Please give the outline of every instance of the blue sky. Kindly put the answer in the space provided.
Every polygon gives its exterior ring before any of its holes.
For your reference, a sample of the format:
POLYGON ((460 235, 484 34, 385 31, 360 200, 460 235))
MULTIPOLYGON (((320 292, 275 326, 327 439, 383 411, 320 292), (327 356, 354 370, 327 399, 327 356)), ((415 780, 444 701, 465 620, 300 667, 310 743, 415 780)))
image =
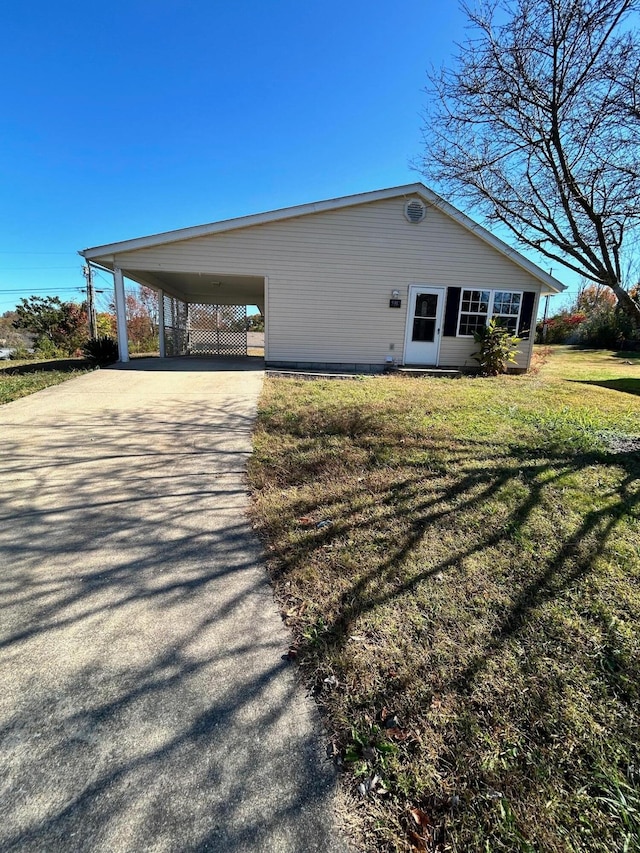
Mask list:
POLYGON ((327 198, 411 182, 420 179, 409 163, 421 153, 420 113, 425 103, 424 87, 428 65, 447 62, 464 33, 464 18, 454 0, 350 0, 183 2, 128 0, 104 4, 35 2, 5 4, 0 16, 3 35, 0 69, 5 82, 0 139, 0 312, 14 307, 19 298, 37 292, 59 293, 64 299, 80 299, 83 281, 77 249, 137 236, 327 198))

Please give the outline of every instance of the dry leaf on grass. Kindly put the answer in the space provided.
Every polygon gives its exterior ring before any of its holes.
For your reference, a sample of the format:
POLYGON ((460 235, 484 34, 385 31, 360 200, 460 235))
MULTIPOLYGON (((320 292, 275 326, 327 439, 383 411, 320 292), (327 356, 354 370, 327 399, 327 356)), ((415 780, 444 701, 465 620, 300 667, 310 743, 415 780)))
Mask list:
POLYGON ((414 853, 428 853, 427 845, 425 839, 412 830, 409 830, 408 834, 411 844, 411 848, 414 853))
POLYGON ((410 813, 413 819, 418 826, 425 828, 431 827, 433 823, 430 817, 423 811, 417 808, 410 809, 410 813))

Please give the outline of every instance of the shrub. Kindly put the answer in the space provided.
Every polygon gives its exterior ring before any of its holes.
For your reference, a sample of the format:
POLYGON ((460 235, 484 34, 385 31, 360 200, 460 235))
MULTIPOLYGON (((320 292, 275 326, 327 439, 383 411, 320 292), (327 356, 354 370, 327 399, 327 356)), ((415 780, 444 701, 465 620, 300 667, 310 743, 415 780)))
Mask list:
POLYGON ((516 363, 517 345, 521 340, 517 337, 512 335, 508 329, 497 322, 493 317, 489 324, 474 333, 474 338, 481 348, 472 356, 481 366, 483 373, 494 376, 506 372, 509 363, 516 363))
POLYGON ((34 352, 36 357, 44 359, 58 359, 68 357, 73 354, 66 347, 60 346, 45 337, 41 337, 37 342, 34 352))
POLYGON ((155 334, 149 334, 146 338, 141 338, 129 339, 129 349, 130 353, 142 354, 151 353, 155 353, 159 351, 159 337, 155 334))
POLYGON ((583 346, 610 349, 614 350, 624 349, 631 345, 636 337, 629 316, 617 307, 608 307, 592 313, 579 328, 578 343, 583 346))
POLYGON ((113 338, 106 336, 89 339, 83 347, 83 352, 87 359, 98 366, 106 366, 115 363, 119 358, 118 344, 113 338))
POLYGON ((26 346, 16 346, 13 350, 9 356, 9 360, 32 360, 36 358, 36 355, 33 350, 28 349, 26 346))
POLYGON ((548 319, 546 325, 546 334, 543 338, 543 326, 542 322, 538 323, 536 328, 537 334, 537 342, 548 344, 560 344, 568 342, 571 338, 576 336, 582 323, 586 320, 586 314, 582 312, 568 312, 564 311, 559 314, 548 319))

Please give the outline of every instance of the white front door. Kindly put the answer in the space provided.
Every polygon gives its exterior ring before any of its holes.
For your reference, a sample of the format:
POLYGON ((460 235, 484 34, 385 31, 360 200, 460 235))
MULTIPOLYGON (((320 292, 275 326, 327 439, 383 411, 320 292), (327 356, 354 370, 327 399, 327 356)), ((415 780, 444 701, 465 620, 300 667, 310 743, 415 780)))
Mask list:
POLYGON ((437 365, 440 340, 445 289, 436 287, 413 285, 409 288, 409 295, 404 364, 437 365))

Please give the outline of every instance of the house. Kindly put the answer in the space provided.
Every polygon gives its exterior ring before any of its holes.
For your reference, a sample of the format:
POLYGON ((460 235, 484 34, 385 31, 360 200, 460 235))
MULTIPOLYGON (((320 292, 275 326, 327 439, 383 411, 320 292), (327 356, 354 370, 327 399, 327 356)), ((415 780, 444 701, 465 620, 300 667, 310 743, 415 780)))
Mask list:
POLYGON ((274 367, 314 367, 376 372, 391 364, 473 368, 474 330, 495 316, 523 339, 517 361, 519 370, 529 367, 539 298, 565 290, 562 284, 422 184, 417 183, 272 211, 82 250, 85 259, 114 273, 121 361, 128 361, 123 276, 160 292, 160 355, 226 351, 214 345, 214 338, 232 327, 219 319, 234 306, 257 305, 265 317, 265 362, 274 367))

